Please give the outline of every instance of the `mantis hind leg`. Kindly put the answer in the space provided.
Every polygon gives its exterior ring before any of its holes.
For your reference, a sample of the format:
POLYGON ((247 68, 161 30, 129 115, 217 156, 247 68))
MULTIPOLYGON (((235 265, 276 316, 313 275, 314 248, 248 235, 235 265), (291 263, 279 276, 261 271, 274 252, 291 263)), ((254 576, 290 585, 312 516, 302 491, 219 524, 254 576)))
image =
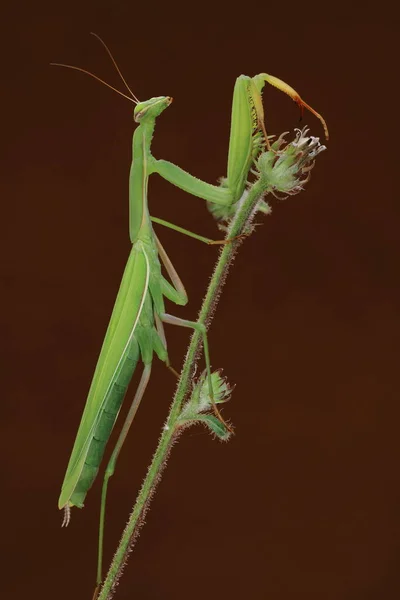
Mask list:
POLYGON ((170 259, 161 243, 155 234, 154 235, 159 256, 165 268, 172 283, 172 285, 166 280, 163 277, 162 284, 162 291, 165 296, 173 302, 179 305, 185 305, 189 299, 183 284, 170 259))
POLYGON ((209 351, 207 334, 205 325, 197 321, 191 321, 180 318, 164 313, 159 315, 161 320, 165 323, 167 323, 178 326, 190 328, 199 332, 202 336, 208 383, 209 389, 209 393, 214 413, 224 426, 231 432, 233 431, 229 425, 223 418, 215 402, 212 384, 211 373, 211 368, 209 351))
POLYGON ((160 359, 164 362, 166 366, 173 374, 179 380, 179 373, 171 366, 167 350, 167 344, 163 324, 160 318, 157 313, 154 313, 155 322, 157 334, 154 338, 154 347, 155 351, 160 359))
POLYGON ((99 538, 97 577, 96 583, 97 585, 93 598, 96 598, 102 579, 102 568, 103 548, 105 513, 107 493, 108 483, 110 478, 114 473, 116 464, 119 454, 144 394, 150 378, 151 370, 151 364, 146 364, 144 368, 138 387, 126 418, 106 469, 103 482, 100 512, 99 538))

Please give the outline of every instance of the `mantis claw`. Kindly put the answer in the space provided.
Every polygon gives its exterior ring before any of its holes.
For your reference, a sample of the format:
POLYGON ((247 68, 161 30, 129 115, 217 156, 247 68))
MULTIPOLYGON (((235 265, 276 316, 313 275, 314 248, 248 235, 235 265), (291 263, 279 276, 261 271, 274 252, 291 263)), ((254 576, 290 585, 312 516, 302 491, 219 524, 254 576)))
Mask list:
POLYGON ((97 600, 98 594, 99 596, 100 586, 102 584, 98 584, 95 589, 92 597, 92 600, 97 600))
POLYGON ((221 423, 230 433, 234 433, 234 430, 230 424, 225 421, 220 412, 215 402, 214 398, 212 398, 212 406, 214 414, 221 423))
POLYGON ((326 139, 329 139, 328 127, 324 118, 301 98, 299 94, 289 85, 280 79, 271 75, 265 73, 261 73, 253 78, 250 87, 250 93, 256 114, 258 129, 261 130, 264 137, 267 150, 275 151, 271 147, 266 130, 264 119, 264 111, 261 98, 261 91, 265 81, 290 96, 295 103, 300 107, 301 119, 305 108, 315 115, 321 122, 323 127, 326 139))
POLYGON ((171 371, 176 378, 179 379, 180 377, 179 373, 169 364, 166 364, 167 368, 171 371))
POLYGON ((211 240, 207 243, 210 245, 226 245, 234 242, 239 240, 243 240, 244 239, 250 235, 249 233, 243 233, 233 237, 222 240, 211 240))

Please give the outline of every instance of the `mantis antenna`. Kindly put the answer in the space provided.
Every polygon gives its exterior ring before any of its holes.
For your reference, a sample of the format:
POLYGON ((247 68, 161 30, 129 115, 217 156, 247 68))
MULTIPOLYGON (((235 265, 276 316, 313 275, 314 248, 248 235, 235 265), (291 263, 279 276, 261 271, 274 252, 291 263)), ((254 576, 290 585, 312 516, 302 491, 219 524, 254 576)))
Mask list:
POLYGON ((113 64, 119 75, 125 86, 130 93, 134 100, 138 103, 140 102, 139 100, 132 91, 127 83, 118 66, 111 52, 106 44, 99 35, 93 32, 90 32, 93 36, 97 38, 103 46, 107 52, 113 64))
POLYGON ((138 103, 132 98, 123 93, 106 82, 97 76, 90 72, 82 68, 67 64, 57 63, 53 62, 49 64, 52 66, 57 66, 67 68, 74 70, 79 71, 88 75, 92 77, 125 98, 136 104, 138 103))
POLYGON ((128 85, 119 68, 109 49, 103 40, 95 33, 91 32, 91 35, 95 36, 101 43, 106 50, 114 65, 119 75, 132 97, 126 95, 116 88, 112 86, 102 79, 96 75, 82 68, 75 66, 61 63, 57 63, 53 62, 49 64, 52 66, 58 66, 74 70, 79 71, 92 77, 125 98, 134 103, 137 104, 140 102, 134 94, 128 85))

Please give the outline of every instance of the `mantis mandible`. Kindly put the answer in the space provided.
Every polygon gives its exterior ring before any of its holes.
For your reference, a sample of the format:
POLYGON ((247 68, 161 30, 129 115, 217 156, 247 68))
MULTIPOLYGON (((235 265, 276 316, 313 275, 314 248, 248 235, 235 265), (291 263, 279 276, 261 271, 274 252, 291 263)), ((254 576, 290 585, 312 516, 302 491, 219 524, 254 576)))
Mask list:
MULTIPOLYGON (((87 73, 135 103, 134 120, 138 125, 133 136, 133 157, 129 181, 129 229, 132 246, 92 381, 85 407, 65 476, 59 500, 59 508, 65 511, 63 525, 69 524, 71 506, 82 507, 87 493, 96 478, 106 445, 117 418, 124 396, 137 364, 141 358, 144 366, 142 375, 132 403, 104 475, 100 516, 97 584, 101 583, 102 556, 105 510, 108 481, 114 472, 117 459, 149 381, 154 353, 169 366, 163 322, 198 329, 202 335, 210 398, 213 399, 210 362, 205 324, 199 322, 180 319, 165 312, 164 297, 179 305, 187 303, 186 291, 165 251, 153 230, 152 221, 179 231, 207 243, 212 241, 163 220, 150 217, 147 198, 148 177, 155 172, 171 183, 192 195, 205 199, 216 218, 228 219, 234 214, 235 206, 243 194, 254 159, 263 151, 270 148, 264 121, 261 93, 266 81, 286 93, 302 107, 306 107, 320 119, 328 136, 326 125, 322 117, 301 99, 295 90, 279 79, 263 73, 252 78, 242 75, 237 80, 234 89, 227 171, 227 176, 218 187, 202 181, 170 162, 154 158, 150 151, 156 118, 171 104, 172 98, 167 96, 154 97, 141 103, 129 88, 104 42, 97 36, 106 49, 131 96, 127 96, 91 73, 77 67, 56 63, 51 64, 70 68, 87 73), (172 283, 162 276, 160 258, 172 283)), ((229 429, 216 407, 213 403, 216 414, 229 429)), ((258 209, 265 213, 265 203, 260 202, 258 209)))

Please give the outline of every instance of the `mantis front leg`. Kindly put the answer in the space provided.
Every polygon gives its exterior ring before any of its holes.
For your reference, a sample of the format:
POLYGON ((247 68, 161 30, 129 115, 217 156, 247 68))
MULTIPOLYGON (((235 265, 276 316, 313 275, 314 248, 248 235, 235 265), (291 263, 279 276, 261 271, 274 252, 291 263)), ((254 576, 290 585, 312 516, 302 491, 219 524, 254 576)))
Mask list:
POLYGON ((159 173, 162 177, 189 193, 215 204, 226 207, 238 202, 244 190, 254 154, 260 149, 259 121, 255 122, 253 112, 253 103, 251 94, 255 88, 251 78, 242 75, 236 81, 233 97, 227 171, 227 177, 222 186, 217 186, 206 183, 191 175, 179 167, 165 160, 153 160, 152 171, 159 173))
POLYGON ((305 107, 320 119, 323 125, 325 134, 328 139, 328 130, 323 117, 304 101, 292 87, 276 77, 263 73, 252 78, 242 75, 236 80, 233 97, 227 169, 227 176, 220 186, 212 185, 197 178, 167 160, 157 160, 151 157, 150 172, 156 172, 168 181, 190 194, 206 200, 215 208, 210 208, 216 217, 226 219, 234 215, 234 206, 242 196, 245 189, 253 161, 258 157, 261 152, 270 151, 270 147, 264 121, 264 114, 261 93, 266 82, 279 89, 288 95, 300 106, 301 110, 305 107))

